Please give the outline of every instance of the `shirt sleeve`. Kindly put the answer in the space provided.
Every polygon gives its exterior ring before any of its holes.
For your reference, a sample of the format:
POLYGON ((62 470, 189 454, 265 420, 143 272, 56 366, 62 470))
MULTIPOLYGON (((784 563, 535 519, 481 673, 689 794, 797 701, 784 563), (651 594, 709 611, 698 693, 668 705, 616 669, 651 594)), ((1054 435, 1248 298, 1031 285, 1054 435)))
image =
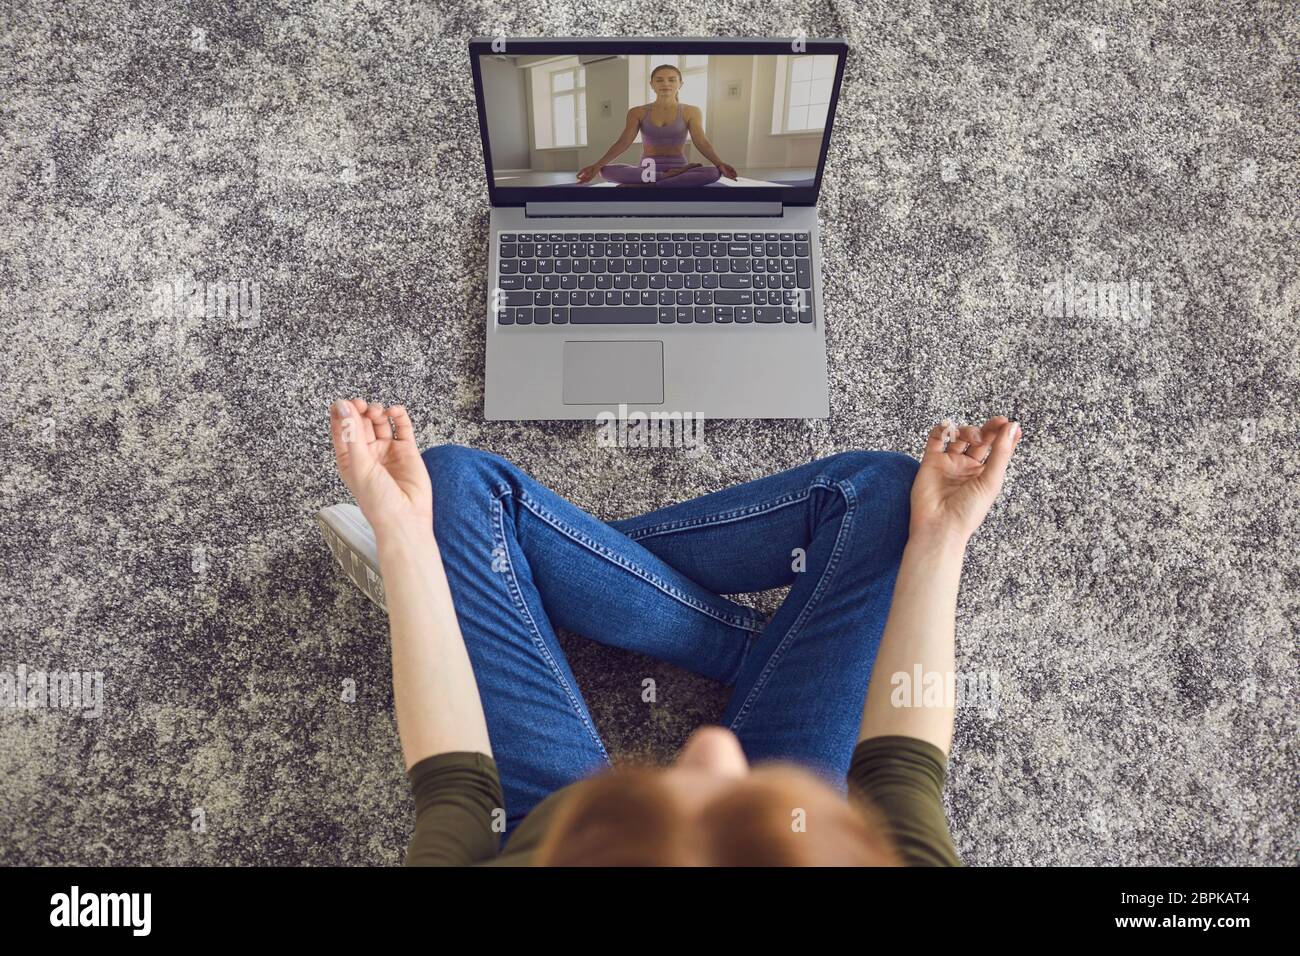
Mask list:
POLYGON ((911 866, 963 866, 952 842, 942 800, 947 758, 943 751, 932 743, 908 736, 891 735, 871 738, 859 742, 854 751, 847 777, 849 790, 864 796, 883 813, 905 864, 911 866))
POLYGON ((498 815, 504 815, 504 799, 497 767, 492 757, 478 752, 459 751, 435 755, 419 761, 407 772, 416 805, 416 823, 405 860, 405 866, 464 866, 495 858, 499 852, 499 832, 492 826, 498 815))

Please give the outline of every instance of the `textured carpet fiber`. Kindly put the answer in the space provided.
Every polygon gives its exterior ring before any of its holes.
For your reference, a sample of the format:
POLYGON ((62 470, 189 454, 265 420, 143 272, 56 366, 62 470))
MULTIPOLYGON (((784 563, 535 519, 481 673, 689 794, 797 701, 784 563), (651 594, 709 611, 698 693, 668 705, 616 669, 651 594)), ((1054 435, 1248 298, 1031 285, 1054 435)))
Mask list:
MULTIPOLYGON (((643 5, 301 3, 133 5, 75 2, 7 4, 0 18, 0 279, 5 327, 0 395, 8 409, 0 506, 0 670, 102 672, 102 713, 96 720, 62 708, 0 712, 0 863, 398 863, 414 819, 393 719, 386 618, 337 573, 310 514, 346 497, 327 444, 326 404, 343 393, 408 404, 426 445, 455 440, 504 454, 594 514, 616 519, 849 448, 920 452, 924 431, 941 417, 1019 416, 1027 434, 1000 501, 967 555, 958 620, 958 667, 999 677, 996 711, 960 708, 946 797, 955 843, 968 864, 1281 864, 1295 861, 1297 559, 1292 532, 1297 474, 1296 78, 1297 23, 1283 3, 762 4, 724 0, 685 14, 658 8, 653 35, 842 35, 852 47, 821 200, 833 413, 825 422, 709 422, 706 453, 598 448, 593 425, 482 422, 487 200, 465 41, 472 36, 646 34, 643 5), (167 286, 188 275, 207 290, 259 289, 249 321, 168 315, 167 286), (1081 298, 1111 282, 1137 283, 1141 308, 1044 315, 1050 284, 1068 269, 1081 298)), ((564 643, 611 752, 669 758, 697 724, 721 715, 726 689, 663 664, 567 635, 564 643), (643 678, 658 681, 658 704, 640 701, 643 678)))

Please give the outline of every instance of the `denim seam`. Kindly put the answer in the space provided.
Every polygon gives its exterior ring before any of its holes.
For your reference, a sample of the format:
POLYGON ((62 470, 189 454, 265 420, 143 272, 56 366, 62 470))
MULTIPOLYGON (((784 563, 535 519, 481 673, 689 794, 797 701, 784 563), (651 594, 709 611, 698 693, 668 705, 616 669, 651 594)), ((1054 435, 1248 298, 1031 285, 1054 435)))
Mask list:
POLYGON ((630 532, 623 532, 630 538, 635 540, 688 529, 732 522, 761 514, 804 501, 809 497, 811 486, 830 487, 830 483, 826 478, 819 477, 810 482, 810 487, 803 491, 787 495, 741 509, 689 519, 667 522, 630 532))
POLYGON ((695 610, 731 626, 753 633, 761 632, 766 622, 759 618, 747 618, 718 612, 647 571, 627 561, 614 552, 606 548, 575 529, 571 528, 522 491, 517 494, 521 504, 541 519, 572 540, 613 563, 646 581, 667 595, 695 610))
POLYGON ((814 482, 820 487, 838 489, 845 499, 846 508, 832 553, 813 593, 805 604, 799 615, 769 659, 730 726, 731 732, 738 732, 756 700, 791 642, 801 631, 827 589, 829 581, 837 569, 856 510, 857 498, 851 482, 845 480, 831 484, 824 481, 814 482))
POLYGON ((512 490, 507 487, 493 497, 496 526, 494 534, 505 555, 508 589, 512 599, 533 635, 534 643, 558 683, 569 699, 575 711, 605 758, 610 759, 604 744, 581 704, 565 679, 544 640, 523 596, 508 548, 505 531, 502 498, 512 490))

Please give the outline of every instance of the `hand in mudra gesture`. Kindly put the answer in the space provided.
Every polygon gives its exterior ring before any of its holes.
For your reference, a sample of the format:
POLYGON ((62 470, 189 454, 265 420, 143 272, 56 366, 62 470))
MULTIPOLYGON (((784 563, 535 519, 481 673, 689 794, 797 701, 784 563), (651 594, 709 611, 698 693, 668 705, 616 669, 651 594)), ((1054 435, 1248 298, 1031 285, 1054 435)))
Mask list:
POLYGON ((964 544, 981 524, 1000 492, 1008 465, 1022 434, 1018 424, 1001 415, 988 420, 983 426, 958 426, 950 422, 939 423, 929 434, 924 454, 912 486, 910 527, 912 536, 935 535, 956 540, 964 544))
POLYGON ((432 531, 432 492, 428 471, 416 441, 412 424, 404 405, 387 406, 358 399, 336 401, 330 408, 331 438, 340 475, 377 534, 407 528, 432 531))

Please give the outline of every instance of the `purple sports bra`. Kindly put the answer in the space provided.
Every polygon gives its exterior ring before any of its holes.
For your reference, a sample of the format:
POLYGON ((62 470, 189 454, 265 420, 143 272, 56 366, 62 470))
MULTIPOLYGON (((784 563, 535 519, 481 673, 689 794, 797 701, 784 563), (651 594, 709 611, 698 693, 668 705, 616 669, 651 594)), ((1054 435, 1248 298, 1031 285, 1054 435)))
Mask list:
POLYGON ((657 126, 651 121, 652 103, 645 110, 640 126, 644 146, 679 146, 685 143, 687 136, 687 126, 684 119, 682 107, 679 103, 676 119, 665 126, 657 126))

